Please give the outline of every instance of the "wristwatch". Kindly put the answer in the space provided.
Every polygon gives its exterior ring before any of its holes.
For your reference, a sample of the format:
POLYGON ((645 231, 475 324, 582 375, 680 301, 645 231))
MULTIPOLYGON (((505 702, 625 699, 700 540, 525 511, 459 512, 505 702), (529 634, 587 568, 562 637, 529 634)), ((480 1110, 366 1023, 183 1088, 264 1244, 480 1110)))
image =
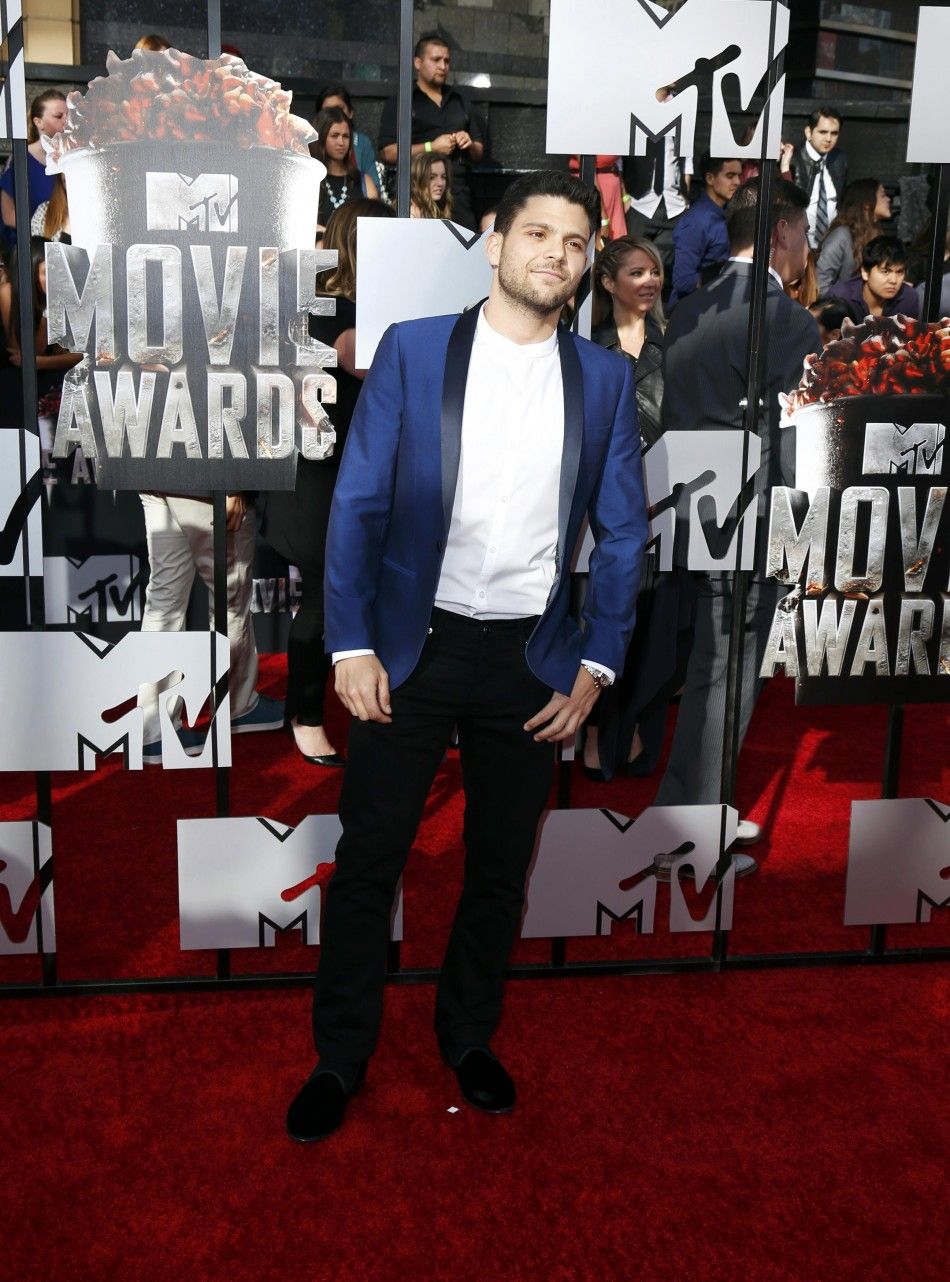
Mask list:
POLYGON ((610 687, 613 683, 611 677, 605 672, 587 662, 582 661, 581 665, 591 678, 599 689, 603 690, 610 687))

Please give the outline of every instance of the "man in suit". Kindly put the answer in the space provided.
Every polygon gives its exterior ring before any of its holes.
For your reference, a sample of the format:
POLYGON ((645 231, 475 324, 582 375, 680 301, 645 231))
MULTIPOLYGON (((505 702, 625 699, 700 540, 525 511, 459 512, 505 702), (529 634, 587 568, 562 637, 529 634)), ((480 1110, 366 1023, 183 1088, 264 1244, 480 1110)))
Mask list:
MULTIPOLYGON (((763 449, 756 478, 758 525, 755 568, 749 579, 741 686, 740 745, 762 685, 758 674, 780 588, 765 576, 769 494, 774 485, 794 485, 793 429, 781 429, 778 395, 799 385, 805 356, 821 348, 817 325, 808 311, 785 294, 783 285, 801 277, 808 253, 805 193, 790 183, 778 182, 772 201, 768 290, 766 300, 764 385, 760 391, 759 435, 763 449)), ((743 429, 753 260, 753 245, 759 182, 754 178, 736 193, 727 221, 732 255, 720 277, 680 301, 667 327, 664 350, 663 430, 743 429)), ((720 800, 729 635, 731 630, 733 574, 717 573, 695 577, 697 595, 695 633, 669 761, 654 804, 661 805, 709 804, 720 800)), ((743 819, 738 840, 750 844, 760 835, 757 825, 743 819)), ((735 856, 737 874, 752 872, 757 865, 750 855, 735 856)), ((668 864, 661 855, 658 870, 668 872, 668 864)))
POLYGON ((841 119, 836 109, 829 106, 822 106, 812 112, 804 128, 804 140, 794 152, 791 163, 791 180, 808 195, 807 214, 810 246, 817 249, 834 219, 847 182, 847 156, 838 146, 841 129, 841 119))
POLYGON ((509 1112, 516 1100, 513 1082, 488 1045, 500 1017, 506 962, 520 927, 525 879, 550 787, 556 740, 570 740, 621 667, 632 631, 646 526, 633 376, 627 361, 571 334, 557 322, 585 269, 589 240, 600 222, 599 196, 564 172, 544 171, 516 179, 501 201, 485 248, 494 274, 488 301, 464 314, 392 325, 380 345, 352 421, 333 500, 326 561, 326 643, 335 660, 337 692, 353 716, 340 809, 343 830, 327 901, 313 1007, 318 1066, 289 1107, 287 1129, 295 1140, 319 1140, 337 1129, 374 1049, 380 1020, 393 896, 452 727, 457 724, 465 795, 465 879, 437 990, 435 1028, 441 1051, 469 1103, 488 1112, 509 1112), (586 513, 596 537, 582 631, 569 615, 570 561, 586 513))

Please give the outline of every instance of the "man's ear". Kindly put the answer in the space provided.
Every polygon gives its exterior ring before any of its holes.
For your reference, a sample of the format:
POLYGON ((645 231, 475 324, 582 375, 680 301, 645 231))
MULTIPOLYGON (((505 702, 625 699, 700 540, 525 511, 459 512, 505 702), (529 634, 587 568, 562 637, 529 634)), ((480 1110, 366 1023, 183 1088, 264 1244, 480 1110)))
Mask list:
POLYGON ((487 235, 485 245, 486 256, 491 267, 497 268, 499 264, 501 249, 504 237, 502 233, 497 232, 493 230, 487 235))
POLYGON ((861 277, 864 282, 867 282, 869 279, 869 270, 861 266, 861 277))

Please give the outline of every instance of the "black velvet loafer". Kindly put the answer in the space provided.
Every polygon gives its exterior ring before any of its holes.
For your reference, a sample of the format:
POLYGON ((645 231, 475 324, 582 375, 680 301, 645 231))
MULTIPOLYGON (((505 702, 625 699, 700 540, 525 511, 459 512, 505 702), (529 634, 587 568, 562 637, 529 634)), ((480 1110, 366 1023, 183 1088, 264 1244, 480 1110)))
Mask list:
POLYGON ((366 1061, 359 1065, 351 1086, 347 1087, 343 1077, 331 1069, 318 1067, 300 1090, 289 1107, 286 1120, 287 1134, 293 1139, 302 1143, 314 1142, 326 1138, 338 1129, 343 1122, 348 1101, 360 1088, 365 1080, 366 1061))
POLYGON ((454 1073, 465 1100, 476 1109, 492 1114, 504 1114, 513 1111, 516 1099, 515 1086, 510 1076, 496 1056, 486 1047, 475 1047, 464 1050, 456 1057, 443 1051, 444 1058, 454 1073))

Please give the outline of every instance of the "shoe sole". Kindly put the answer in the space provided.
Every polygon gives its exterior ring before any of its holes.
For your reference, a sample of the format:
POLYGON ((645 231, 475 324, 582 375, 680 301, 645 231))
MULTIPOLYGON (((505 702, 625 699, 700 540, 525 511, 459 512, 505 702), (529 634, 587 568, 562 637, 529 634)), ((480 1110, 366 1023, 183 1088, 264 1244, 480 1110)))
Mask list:
POLYGON ((307 1144, 318 1143, 331 1137, 341 1129, 346 1119, 346 1113, 350 1101, 358 1094, 365 1084, 365 1079, 357 1083, 346 1099, 346 1106, 338 1124, 330 1130, 317 1135, 301 1135, 295 1134, 290 1130, 289 1126, 285 1124, 286 1133, 291 1140, 299 1144, 307 1144))
POLYGON ((270 722, 259 723, 244 725, 239 725, 232 723, 231 728, 232 735, 245 733, 264 732, 268 732, 282 729, 284 724, 283 719, 270 722))

